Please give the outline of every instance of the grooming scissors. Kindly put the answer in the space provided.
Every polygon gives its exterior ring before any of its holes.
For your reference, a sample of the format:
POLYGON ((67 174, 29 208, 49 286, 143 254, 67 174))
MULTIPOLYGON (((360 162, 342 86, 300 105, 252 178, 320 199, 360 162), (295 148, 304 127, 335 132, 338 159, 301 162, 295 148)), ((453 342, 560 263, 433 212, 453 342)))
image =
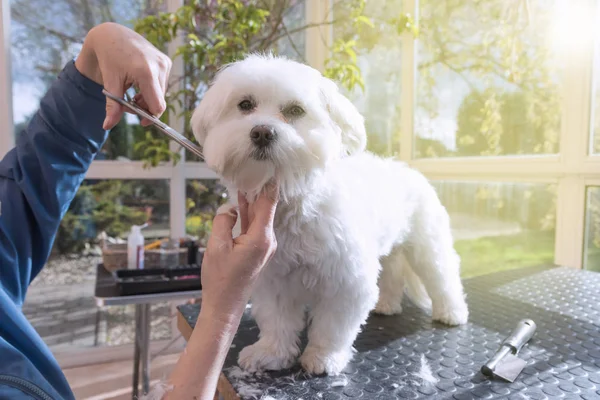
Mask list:
POLYGON ((199 157, 204 158, 200 147, 196 145, 184 136, 137 105, 134 100, 130 100, 128 95, 126 94, 127 99, 120 98, 108 92, 107 90, 103 89, 102 92, 106 97, 116 102, 125 107, 139 116, 152 122, 160 131, 185 148, 199 157))

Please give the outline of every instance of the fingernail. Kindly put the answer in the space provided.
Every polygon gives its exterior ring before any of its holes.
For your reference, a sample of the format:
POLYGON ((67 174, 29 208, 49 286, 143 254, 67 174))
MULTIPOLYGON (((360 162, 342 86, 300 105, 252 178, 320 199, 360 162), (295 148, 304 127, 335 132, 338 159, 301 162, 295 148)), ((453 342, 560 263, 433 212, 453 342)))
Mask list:
POLYGON ((108 116, 107 116, 104 121, 103 124, 103 129, 105 130, 109 130, 107 129, 109 118, 108 116))
POLYGON ((224 205, 223 205, 218 208, 216 213, 217 215, 222 214, 229 214, 230 216, 237 217, 237 210, 235 206, 234 207, 226 208, 226 204, 224 205))

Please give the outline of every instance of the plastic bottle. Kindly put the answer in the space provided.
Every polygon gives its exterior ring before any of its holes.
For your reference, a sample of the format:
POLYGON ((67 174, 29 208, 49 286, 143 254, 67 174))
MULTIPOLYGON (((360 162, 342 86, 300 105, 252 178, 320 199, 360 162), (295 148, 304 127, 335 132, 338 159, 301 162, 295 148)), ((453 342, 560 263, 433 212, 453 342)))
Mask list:
POLYGON ((144 238, 141 232, 142 226, 133 225, 129 234, 127 242, 128 254, 128 269, 144 269, 144 238))

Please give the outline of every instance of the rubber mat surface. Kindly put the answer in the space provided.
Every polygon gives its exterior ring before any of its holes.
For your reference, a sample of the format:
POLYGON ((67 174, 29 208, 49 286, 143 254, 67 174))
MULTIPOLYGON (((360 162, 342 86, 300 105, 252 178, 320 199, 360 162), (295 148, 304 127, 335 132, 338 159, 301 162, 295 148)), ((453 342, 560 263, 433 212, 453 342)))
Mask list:
MULTIPOLYGON (((225 374, 242 399, 282 399, 325 400, 348 399, 524 399, 600 399, 600 273, 561 267, 538 267, 503 272, 465 280, 471 321, 466 325, 454 328, 431 322, 430 316, 405 301, 403 314, 396 316, 372 316, 355 342, 356 354, 344 373, 338 377, 306 376, 298 366, 288 371, 255 375, 243 372, 236 364, 240 349, 257 341, 258 329, 247 312, 234 341, 225 365, 225 374), (501 342, 522 318, 532 318, 538 326, 535 336, 519 353, 519 357, 527 361, 527 365, 514 383, 492 380, 481 374, 480 368, 498 349, 501 342), (430 367, 435 382, 423 380, 420 373, 424 364, 430 367)), ((197 320, 199 305, 180 306, 181 311, 192 327, 197 320)))

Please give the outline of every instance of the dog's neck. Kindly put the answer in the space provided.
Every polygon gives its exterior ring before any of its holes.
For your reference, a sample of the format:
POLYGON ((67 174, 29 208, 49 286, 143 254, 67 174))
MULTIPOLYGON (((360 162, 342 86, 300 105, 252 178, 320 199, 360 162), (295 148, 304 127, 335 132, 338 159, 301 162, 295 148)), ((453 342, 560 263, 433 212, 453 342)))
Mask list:
POLYGON ((312 171, 295 173, 289 176, 284 176, 279 178, 280 186, 280 196, 283 202, 298 201, 309 198, 313 195, 316 195, 323 187, 324 171, 320 170, 314 170, 312 171))
POLYGON ((311 171, 304 174, 297 174, 293 177, 280 181, 280 200, 277 207, 276 220, 279 216, 284 220, 293 215, 300 216, 304 218, 318 217, 318 205, 329 189, 323 182, 324 176, 324 171, 311 171))
MULTIPOLYGON (((301 214, 305 216, 309 216, 317 212, 315 206, 319 201, 319 199, 326 195, 327 187, 323 182, 324 174, 324 170, 314 170, 309 172, 295 173, 292 175, 279 178, 280 186, 280 199, 277 209, 277 215, 290 214, 301 214)), ((237 186, 230 182, 222 182, 225 183, 231 196, 235 195, 238 191, 237 186)), ((247 201, 252 201, 257 197, 258 193, 246 193, 247 201)))

